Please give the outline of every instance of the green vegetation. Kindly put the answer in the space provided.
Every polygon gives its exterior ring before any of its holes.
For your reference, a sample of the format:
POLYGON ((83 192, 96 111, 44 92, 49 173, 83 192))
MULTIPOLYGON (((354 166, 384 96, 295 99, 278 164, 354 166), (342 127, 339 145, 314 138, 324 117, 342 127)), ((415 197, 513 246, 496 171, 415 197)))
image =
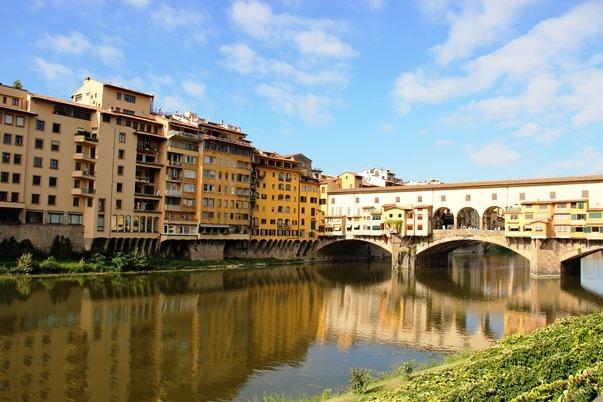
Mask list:
POLYGON ((365 384, 367 370, 354 369, 350 375, 349 393, 326 398, 318 396, 307 400, 361 401, 514 401, 518 402, 537 401, 590 401, 603 393, 603 312, 584 316, 577 316, 560 320, 550 326, 527 334, 511 336, 482 351, 452 355, 436 366, 416 370, 416 365, 405 362, 391 374, 365 384))
MULTIPOLYGON (((27 251, 21 255, 18 259, 0 263, 0 274, 26 275, 39 274, 69 274, 92 273, 106 273, 160 271, 198 270, 238 269, 253 266, 280 265, 290 263, 300 263, 301 260, 254 259, 208 260, 202 261, 180 260, 160 258, 148 258, 134 254, 118 253, 114 255, 95 254, 88 258, 82 258, 78 260, 58 259, 51 255, 44 259, 38 259, 34 253, 27 251)), ((59 251, 65 249, 59 243, 56 249, 58 255, 66 255, 59 251)))

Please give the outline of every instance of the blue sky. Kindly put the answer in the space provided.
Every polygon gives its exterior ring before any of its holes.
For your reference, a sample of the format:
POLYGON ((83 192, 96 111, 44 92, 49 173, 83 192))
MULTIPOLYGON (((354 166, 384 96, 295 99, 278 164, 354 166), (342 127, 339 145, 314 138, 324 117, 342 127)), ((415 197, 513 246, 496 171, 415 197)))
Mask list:
POLYGON ((0 14, 3 18, 3 62, 0 66, 0 82, 10 83, 18 77, 28 90, 67 98, 86 75, 156 94, 156 106, 168 111, 194 111, 211 120, 240 125, 257 147, 282 153, 303 152, 328 174, 377 166, 391 168, 403 179, 437 178, 448 181, 603 173, 603 1, 527 0, 331 0, 215 0, 201 1, 135 0, 36 0, 0 2, 0 14))

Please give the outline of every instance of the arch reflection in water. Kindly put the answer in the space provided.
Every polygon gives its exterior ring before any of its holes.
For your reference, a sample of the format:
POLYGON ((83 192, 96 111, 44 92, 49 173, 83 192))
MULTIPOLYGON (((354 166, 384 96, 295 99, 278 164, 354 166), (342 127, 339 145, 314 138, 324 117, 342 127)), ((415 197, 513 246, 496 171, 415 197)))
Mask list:
POLYGON ((529 271, 517 258, 454 256, 449 267, 392 274, 388 262, 378 264, 358 263, 311 265, 249 271, 165 274, 48 280, 2 280, 0 291, 0 399, 119 401, 248 399, 266 392, 311 393, 318 389, 305 383, 334 388, 344 384, 350 366, 366 365, 379 370, 390 369, 395 357, 375 359, 375 353, 396 350, 421 359, 439 352, 485 347, 501 335, 519 332, 549 323, 559 316, 599 310, 603 304, 601 297, 573 282, 530 280, 529 271), (329 352, 328 364, 314 365, 318 354, 329 352))

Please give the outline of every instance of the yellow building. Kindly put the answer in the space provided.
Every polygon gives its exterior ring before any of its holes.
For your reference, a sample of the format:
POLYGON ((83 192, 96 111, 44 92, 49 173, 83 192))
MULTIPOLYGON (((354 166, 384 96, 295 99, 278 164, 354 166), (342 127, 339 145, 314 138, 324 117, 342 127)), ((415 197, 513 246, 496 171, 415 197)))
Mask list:
POLYGON ((602 232, 603 223, 601 209, 597 208, 589 209, 587 198, 574 200, 557 200, 526 202, 517 207, 508 208, 505 214, 505 235, 511 237, 550 238, 597 239, 603 239, 602 232))
POLYGON ((296 240, 300 238, 299 216, 299 201, 300 171, 299 162, 290 157, 285 157, 272 152, 267 152, 256 150, 254 154, 254 167, 256 179, 255 190, 257 194, 253 209, 252 230, 252 239, 271 239, 296 240))
POLYGON ((320 196, 320 185, 318 180, 310 177, 300 176, 299 186, 300 190, 299 197, 299 204, 300 218, 299 227, 300 229, 299 238, 303 240, 312 239, 316 239, 324 230, 324 216, 320 208, 319 202, 320 196))

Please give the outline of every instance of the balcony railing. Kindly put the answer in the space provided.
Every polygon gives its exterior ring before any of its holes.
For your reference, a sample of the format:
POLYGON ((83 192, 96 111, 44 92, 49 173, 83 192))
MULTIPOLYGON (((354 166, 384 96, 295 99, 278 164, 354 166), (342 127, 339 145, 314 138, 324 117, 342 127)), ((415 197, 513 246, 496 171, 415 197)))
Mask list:
POLYGON ((166 193, 167 196, 177 197, 181 197, 182 193, 182 191, 178 190, 167 190, 166 193))
POLYGON ((182 166, 182 161, 170 160, 168 161, 168 165, 174 167, 178 167, 182 166))
POLYGON ((150 197, 154 198, 161 197, 160 192, 158 191, 150 192, 152 191, 145 191, 143 192, 135 192, 135 196, 140 197, 150 197))
POLYGON ((157 146, 149 145, 137 144, 137 150, 145 153, 156 154, 160 153, 159 152, 159 147, 157 146))

